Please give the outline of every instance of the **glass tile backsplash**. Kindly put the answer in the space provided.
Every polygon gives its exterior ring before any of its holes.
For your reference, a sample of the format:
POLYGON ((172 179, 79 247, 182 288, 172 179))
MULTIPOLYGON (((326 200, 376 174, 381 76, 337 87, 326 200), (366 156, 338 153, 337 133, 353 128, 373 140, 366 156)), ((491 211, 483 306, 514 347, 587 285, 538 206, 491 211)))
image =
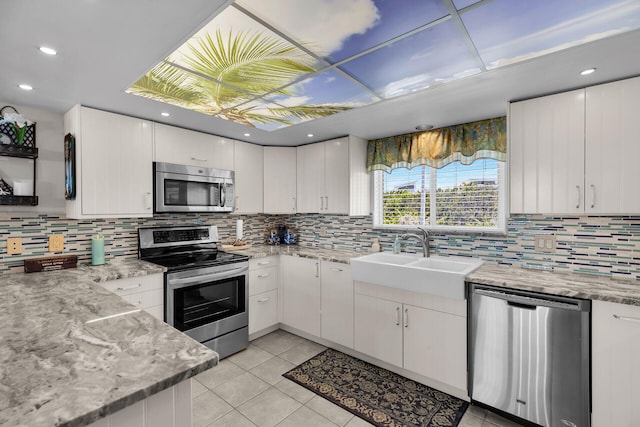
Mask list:
MULTIPOLYGON (((77 254, 80 263, 89 263, 91 259, 91 236, 98 233, 105 236, 106 262, 117 256, 137 257, 137 227, 195 224, 209 224, 218 226, 221 242, 235 238, 236 219, 243 219, 243 240, 253 244, 264 243, 271 229, 284 223, 296 232, 299 244, 327 248, 368 251, 374 238, 379 238, 383 250, 391 251, 397 232, 373 229, 371 216, 353 217, 341 215, 302 214, 287 216, 265 215, 187 214, 167 214, 148 219, 118 219, 74 220, 51 216, 0 217, 0 247, 6 248, 6 237, 23 237, 23 254, 8 256, 5 249, 0 250, 0 273, 22 272, 23 259, 55 254, 47 252, 49 234, 63 234, 65 239, 65 254, 77 254)), ((431 237, 431 254, 467 256, 477 257, 489 262, 520 266, 524 265, 542 268, 640 279, 640 217, 545 217, 538 215, 510 217, 506 236, 483 236, 434 233, 431 237), (534 244, 534 236, 552 233, 556 238, 556 251, 552 253, 537 251, 534 244)), ((410 239, 404 249, 410 252, 417 252, 421 249, 410 239)))

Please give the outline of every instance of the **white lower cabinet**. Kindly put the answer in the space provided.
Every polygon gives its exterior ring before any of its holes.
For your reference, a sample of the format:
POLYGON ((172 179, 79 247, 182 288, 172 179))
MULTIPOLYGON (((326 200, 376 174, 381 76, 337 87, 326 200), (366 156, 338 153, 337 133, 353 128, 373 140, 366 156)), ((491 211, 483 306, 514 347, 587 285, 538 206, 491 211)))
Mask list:
POLYGON ((317 337, 321 337, 321 318, 320 303, 321 299, 320 282, 320 260, 288 256, 282 256, 280 260, 283 273, 282 284, 283 317, 282 322, 286 325, 317 337))
POLYGON ((623 427, 640 426, 640 406, 637 399, 640 394, 640 307, 593 300, 592 305, 592 427, 606 427, 610 426, 623 427))
POLYGON ((358 351, 383 361, 463 391, 467 389, 466 300, 458 300, 423 294, 419 294, 356 282, 355 287, 355 307, 354 348, 358 351))
POLYGON ((164 278, 162 273, 109 281, 101 283, 103 287, 120 296, 127 301, 135 306, 144 310, 160 320, 164 320, 164 297, 163 293, 164 283, 164 278))
POLYGON ((278 324, 278 256, 270 256, 270 257, 251 259, 249 263, 249 333, 250 335, 278 324))
POLYGON ((351 277, 350 268, 348 264, 324 261, 320 261, 321 297, 321 337, 328 340, 349 348, 353 348, 353 328, 354 324, 353 311, 353 282, 351 277))
POLYGON ((192 425, 191 378, 164 390, 145 399, 124 408, 89 425, 89 427, 184 427, 192 425))

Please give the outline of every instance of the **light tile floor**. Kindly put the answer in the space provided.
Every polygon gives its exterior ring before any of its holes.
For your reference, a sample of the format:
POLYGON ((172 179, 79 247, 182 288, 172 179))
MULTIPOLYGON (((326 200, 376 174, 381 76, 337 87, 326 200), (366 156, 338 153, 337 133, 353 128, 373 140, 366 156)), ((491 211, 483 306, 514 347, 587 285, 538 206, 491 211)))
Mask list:
MULTIPOLYGON (((247 349, 221 361, 218 366, 198 375, 192 383, 193 411, 193 427, 276 427, 366 427, 370 424, 282 376, 282 374, 324 350, 323 346, 284 331, 278 330, 251 342, 247 349)), ((458 427, 514 427, 519 425, 478 407, 470 406, 458 427)))

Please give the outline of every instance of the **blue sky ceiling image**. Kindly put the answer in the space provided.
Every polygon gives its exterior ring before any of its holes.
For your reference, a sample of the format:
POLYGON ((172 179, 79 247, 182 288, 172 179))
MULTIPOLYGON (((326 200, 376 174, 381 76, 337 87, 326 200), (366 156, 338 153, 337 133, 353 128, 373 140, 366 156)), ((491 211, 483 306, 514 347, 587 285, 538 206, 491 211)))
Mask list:
POLYGON ((429 88, 439 84, 599 39, 640 28, 640 1, 634 0, 452 0, 237 0, 133 85, 128 92, 265 130, 273 130, 429 88))

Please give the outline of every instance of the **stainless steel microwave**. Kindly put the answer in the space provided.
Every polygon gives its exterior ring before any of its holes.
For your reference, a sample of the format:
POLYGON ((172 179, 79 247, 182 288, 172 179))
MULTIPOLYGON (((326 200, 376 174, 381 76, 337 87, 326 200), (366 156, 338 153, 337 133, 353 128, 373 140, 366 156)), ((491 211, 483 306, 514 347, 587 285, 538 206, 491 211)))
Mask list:
POLYGON ((154 212, 232 212, 234 208, 234 172, 227 170, 154 162, 154 212))

